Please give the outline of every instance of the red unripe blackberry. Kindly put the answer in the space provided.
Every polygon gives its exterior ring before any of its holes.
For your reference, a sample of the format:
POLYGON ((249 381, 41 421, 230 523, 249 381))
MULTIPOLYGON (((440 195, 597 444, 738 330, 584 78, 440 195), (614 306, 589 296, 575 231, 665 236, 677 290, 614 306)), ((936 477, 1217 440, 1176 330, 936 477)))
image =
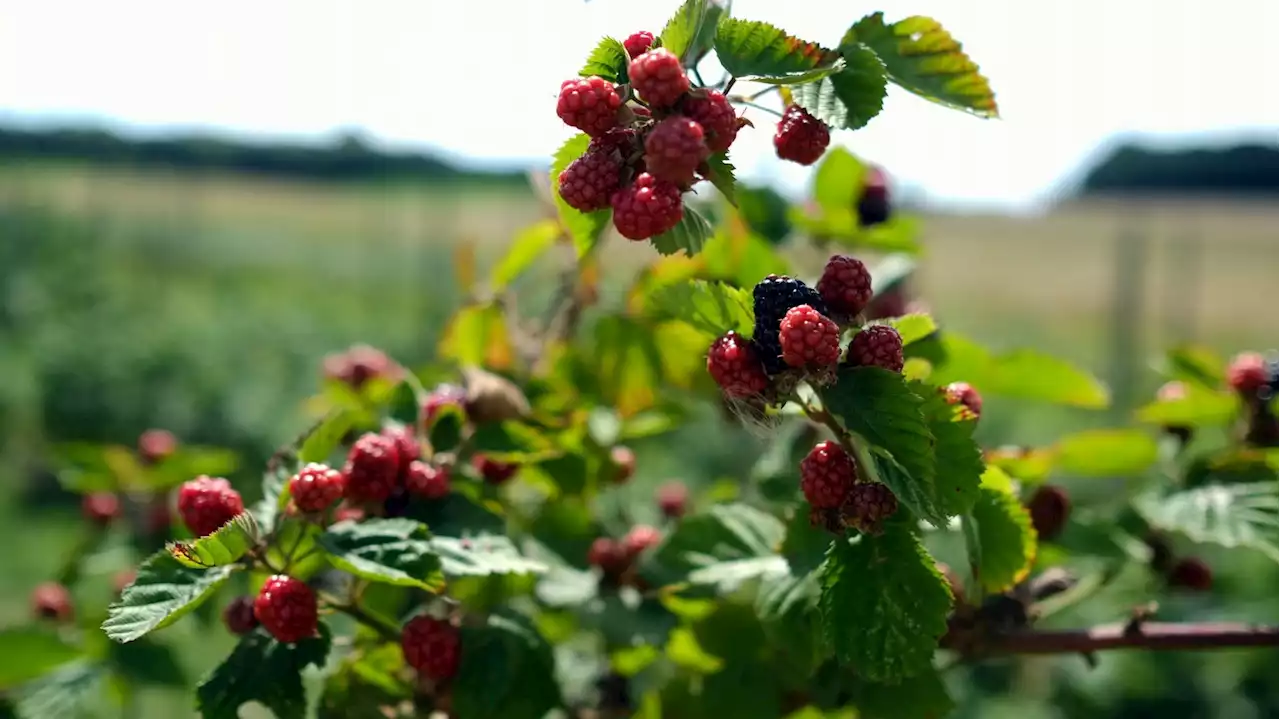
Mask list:
POLYGON ((630 62, 628 76, 639 97, 651 106, 657 108, 672 107, 690 88, 691 84, 678 57, 665 48, 656 48, 643 53, 630 62))
POLYGON ((627 482, 634 474, 636 466, 636 458, 634 453, 630 448, 623 446, 615 446, 610 451, 610 459, 615 469, 612 478, 615 483, 621 484, 627 482))
POLYGON ((149 429, 141 434, 138 441, 138 452, 142 463, 150 465, 155 464, 171 456, 177 450, 177 439, 171 432, 161 429, 149 429))
POLYGON ((1069 495, 1063 488, 1051 485, 1042 485, 1035 492, 1027 503, 1033 526, 1041 540, 1051 540, 1060 535, 1070 515, 1072 506, 1069 495))
POLYGON ((439 499, 448 495, 450 491, 449 472, 447 467, 436 467, 421 461, 413 461, 405 472, 404 481, 407 490, 411 493, 427 499, 439 499))
POLYGON ((438 681, 450 679, 457 673, 461 655, 461 637, 457 628, 447 621, 421 615, 410 620, 402 630, 401 647, 405 661, 423 676, 438 681))
POLYGON ((633 59, 651 48, 655 39, 653 33, 646 31, 639 31, 627 37, 623 42, 623 44, 630 58, 633 59))
POLYGON ((314 591, 304 582, 286 575, 275 575, 267 579, 254 601, 254 615, 266 630, 281 643, 293 643, 312 636, 316 633, 318 618, 317 600, 314 591))
POLYGON ((952 405, 960 405, 976 419, 981 415, 982 405, 982 398, 976 389, 966 382, 953 382, 945 387, 943 391, 947 402, 952 405))
POLYGON ((376 433, 366 433, 356 440, 349 452, 346 465, 343 472, 346 476, 345 497, 354 502, 383 502, 389 497, 397 486, 401 464, 398 447, 394 440, 376 433))
POLYGON ((683 516, 687 510, 688 494, 688 488, 680 481, 669 481, 659 486, 655 493, 658 506, 663 516, 673 519, 683 516))
POLYGON ((567 124, 593 136, 600 135, 619 125, 618 115, 623 101, 612 84, 598 76, 567 80, 562 83, 556 109, 557 115, 567 124))
POLYGON ((1186 557, 1177 562, 1169 573, 1168 580, 1170 586, 1202 592, 1206 592, 1212 589, 1213 579, 1211 568, 1202 560, 1195 557, 1186 557))
POLYGON ((857 210, 860 227, 869 227, 884 223, 889 219, 891 213, 886 179, 883 172, 878 168, 873 167, 869 169, 865 183, 857 204, 857 210))
POLYGON ((776 153, 779 158, 803 165, 813 164, 822 156, 830 142, 830 132, 826 124, 811 115, 803 108, 797 105, 790 105, 786 109, 775 133, 774 142, 776 153))
POLYGON ((85 495, 82 500, 82 514, 87 521, 99 526, 108 526, 120 513, 120 501, 113 492, 94 492, 85 495))
POLYGON ((800 463, 801 488, 810 506, 821 509, 838 509, 844 505, 857 479, 855 466, 852 460, 840 445, 833 441, 823 441, 815 446, 800 463))
POLYGON ((1255 352, 1243 352, 1235 356, 1230 363, 1227 370, 1227 380, 1230 387, 1240 394, 1247 397, 1254 397, 1264 387, 1268 385, 1269 375, 1266 359, 1263 355, 1255 352))
POLYGON ((730 331, 716 340, 707 351, 707 370, 717 384, 728 397, 746 397, 760 394, 768 388, 769 380, 752 341, 742 337, 734 331, 730 331))
POLYGON ((178 511, 184 522, 193 534, 201 537, 211 534, 245 510, 239 493, 223 478, 213 478, 203 475, 182 485, 178 494, 178 511))
POLYGON ((870 366, 879 367, 894 372, 901 372, 904 365, 903 346, 901 337, 895 328, 887 325, 870 325, 863 328, 850 342, 847 363, 852 366, 870 366))
POLYGON ((382 351, 369 345, 359 344, 349 348, 344 352, 329 355, 324 361, 324 371, 328 378, 340 381, 358 391, 369 381, 376 378, 393 378, 399 374, 399 367, 382 351))
POLYGON ((621 543, 609 537, 598 537, 592 543, 588 551, 587 560, 589 565, 600 568, 604 574, 614 576, 624 573, 630 566, 631 560, 621 543))
POLYGON ((840 351, 840 329, 834 322, 808 305, 800 305, 788 311, 780 323, 780 345, 784 361, 790 366, 819 368, 835 366, 838 362, 840 351))
POLYGON ((843 255, 835 255, 830 258, 816 287, 830 311, 836 315, 852 318, 856 316, 868 305, 872 297, 871 275, 865 264, 856 258, 843 255))
POLYGON ((467 396, 465 389, 459 386, 450 384, 440 384, 431 391, 423 402, 421 410, 421 415, 425 424, 429 427, 444 407, 452 405, 464 410, 467 396))
POLYGON ((255 615, 254 602, 253 598, 246 596, 239 596, 232 600, 223 610, 222 617, 225 627, 232 633, 238 635, 246 634, 258 626, 258 620, 255 615))
POLYGON ((879 483, 857 483, 851 489, 841 509, 841 517, 846 526, 853 527, 861 532, 874 534, 880 532, 883 521, 897 512, 898 504, 896 497, 888 487, 879 483))
POLYGON ((698 90, 691 93, 684 101, 681 107, 683 115, 695 121, 701 126, 704 133, 704 142, 711 153, 718 153, 727 151, 734 141, 742 125, 732 106, 721 92, 714 90, 698 90))
POLYGON ((591 212, 603 209, 609 206, 611 196, 619 188, 621 180, 622 162, 619 153, 608 150, 595 151, 589 150, 576 159, 559 175, 558 184, 560 195, 569 206, 582 212, 591 212))
POLYGON ((881 294, 874 297, 863 312, 867 320, 875 320, 902 316, 909 313, 910 301, 906 291, 900 284, 886 290, 881 294))
POLYGON ((31 595, 31 605, 34 616, 40 619, 47 619, 61 622, 70 620, 74 614, 72 599, 69 590, 59 582, 46 582, 36 586, 31 595))
POLYGON ((624 554, 632 560, 647 549, 657 545, 661 540, 661 533, 654 527, 647 525, 634 525, 620 542, 624 554))
POLYGON ((345 477, 341 472, 326 465, 318 463, 309 463, 290 479, 289 488, 293 502, 300 511, 308 513, 321 512, 340 500, 344 493, 345 477))
POLYGON ((704 130, 698 122, 683 116, 673 115, 657 123, 646 136, 644 161, 647 171, 655 177, 682 187, 687 187, 693 183, 698 166, 711 154, 705 142, 704 130))
POLYGON ((647 172, 638 175, 633 183, 615 191, 610 199, 615 227, 624 238, 637 241, 663 234, 678 225, 684 215, 680 188, 674 184, 659 179, 647 172))
POLYGON ((412 428, 407 426, 388 426, 382 431, 382 435, 394 442, 399 459, 401 472, 406 471, 410 463, 421 458, 421 447, 412 428))
POLYGON ((473 455, 472 460, 472 466, 482 477, 488 483, 494 485, 502 485, 509 481, 519 470, 519 464, 501 462, 483 455, 473 455))

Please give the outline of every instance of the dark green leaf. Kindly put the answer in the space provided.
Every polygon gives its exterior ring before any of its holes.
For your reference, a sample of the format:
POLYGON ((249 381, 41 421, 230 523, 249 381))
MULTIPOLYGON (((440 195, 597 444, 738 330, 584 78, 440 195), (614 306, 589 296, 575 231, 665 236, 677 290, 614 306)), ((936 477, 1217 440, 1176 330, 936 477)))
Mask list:
POLYGON ((734 173, 735 169, 728 159, 727 151, 715 154, 708 158, 707 163, 708 171, 706 177, 724 196, 732 205, 736 206, 736 179, 734 173))
POLYGON ((1056 445, 1056 466, 1063 471, 1076 475, 1106 477, 1139 475, 1151 468, 1158 458, 1158 445, 1154 437, 1145 431, 1137 429, 1103 429, 1081 431, 1061 437, 1056 445))
POLYGON ((922 481, 912 474, 883 449, 871 448, 870 459, 880 480, 891 489, 900 504, 938 528, 946 527, 949 523, 946 512, 937 503, 937 488, 933 481, 922 481))
MULTIPOLYGON (((758 235, 772 245, 779 245, 791 232, 792 226, 788 213, 789 205, 785 199, 770 187, 748 187, 740 184, 736 189, 739 214, 752 232, 758 235)), ((741 283, 745 286, 750 283, 745 281, 741 283)))
POLYGON ((1228 425, 1240 412, 1240 400, 1234 393, 1208 388, 1193 384, 1187 383, 1185 396, 1179 399, 1163 400, 1158 399, 1137 410, 1137 417, 1139 421, 1172 427, 1196 427, 1228 425))
POLYGON ((108 654, 108 663, 113 670, 132 682, 140 684, 162 687, 187 688, 187 678, 178 654, 171 646, 157 642, 148 637, 125 644, 110 643, 108 654))
POLYGON ((892 685, 860 681, 855 684, 853 702, 857 707, 859 719, 943 719, 950 716, 955 707, 937 670, 931 669, 892 685))
POLYGON ((802 83, 827 74, 835 67, 840 57, 839 53, 788 35, 785 31, 766 23, 728 17, 721 20, 717 27, 714 44, 720 64, 732 75, 740 79, 785 83, 802 83))
POLYGON ((790 274, 790 263, 763 237, 738 227, 733 221, 722 223, 713 237, 705 246, 700 258, 706 264, 707 278, 722 280, 738 287, 751 288, 764 276, 770 274, 790 274))
POLYGON ((10 690, 16 686, 45 674, 57 667, 84 655, 81 649, 66 642, 55 632, 44 627, 29 626, 0 629, 0 647, 5 648, 0 654, 0 691, 10 690))
POLYGON ((487 423, 477 428, 471 438, 473 450, 500 461, 528 463, 555 456, 560 453, 543 433, 529 424, 516 420, 508 420, 498 423, 487 423))
POLYGON ((708 0, 686 0, 668 21, 657 39, 660 45, 682 59, 687 67, 694 58, 691 51, 702 30, 703 24, 712 18, 708 18, 708 0))
POLYGON ((878 537, 864 536, 855 545, 845 541, 834 542, 823 569, 821 606, 824 629, 841 662, 854 668, 860 676, 871 681, 895 682, 928 671, 939 638, 945 633, 952 602, 950 591, 932 558, 905 523, 888 525, 884 534, 878 537))
POLYGON ((725 504, 711 507, 706 513, 686 517, 642 563, 642 572, 656 587, 686 582, 691 585, 706 587, 713 592, 723 594, 733 592, 746 581, 787 572, 787 562, 779 553, 786 529, 777 518, 744 504, 725 504))
POLYGON ((978 498, 978 490, 984 470, 983 458, 973 436, 977 421, 958 418, 954 407, 946 402, 945 397, 932 386, 919 382, 911 382, 910 387, 923 401, 921 410, 934 440, 934 453, 936 465, 936 475, 933 483, 935 504, 947 515, 955 516, 967 512, 978 498))
POLYGON ((713 229, 709 221, 694 208, 685 206, 680 223, 674 229, 650 239, 657 252, 663 255, 671 255, 681 251, 691 257, 699 253, 713 233, 713 229))
MULTIPOLYGON (((524 272, 546 251, 554 245, 560 236, 560 226, 554 219, 543 219, 523 229, 510 244, 502 260, 494 267, 489 280, 490 288, 495 292, 503 289, 524 272)), ((626 57, 625 49, 622 57, 626 57)), ((619 50, 622 44, 618 43, 619 50)))
POLYGON ((236 562, 258 541, 259 530, 256 522, 250 512, 243 512, 211 534, 188 542, 169 542, 166 548, 172 556, 185 566, 201 569, 232 564, 236 562))
POLYGON ((586 152, 591 139, 585 134, 578 134, 566 141, 557 151, 554 156, 550 173, 550 179, 559 218, 566 231, 572 239, 579 260, 592 251, 602 236, 609 222, 610 214, 606 209, 590 213, 583 213, 569 206, 562 198, 559 191, 559 175, 575 160, 586 152))
POLYGON ((450 579, 466 576, 482 576, 494 574, 518 574, 541 573, 548 569, 545 564, 522 556, 508 536, 503 535, 479 533, 460 538, 441 536, 432 537, 431 546, 439 556, 444 574, 450 579))
POLYGON ((331 453, 338 447, 344 437, 351 429, 357 416, 355 412, 343 409, 332 412, 303 441, 298 451, 299 462, 305 463, 326 461, 331 453))
POLYGON ((221 566, 209 569, 196 569, 185 566, 163 549, 149 558, 139 567, 133 583, 126 587, 120 598, 109 607, 108 618, 101 626, 109 638, 119 642, 133 641, 154 630, 168 626, 195 608, 212 594, 232 574, 233 566, 221 566))
POLYGON ((730 330, 746 335, 751 333, 753 321, 752 299, 749 291, 718 282, 710 282, 703 280, 693 280, 663 285, 656 288, 649 299, 661 316, 677 319, 713 336, 718 336, 730 330))
POLYGON ((1046 402, 1089 409, 1101 409, 1108 406, 1110 399, 1107 389, 1097 378, 1065 361, 1031 349, 1020 349, 995 356, 973 341, 953 332, 948 332, 936 342, 937 356, 930 358, 934 365, 931 381, 942 386, 955 381, 967 381, 985 396, 1001 396, 1046 402))
POLYGON ((309 665, 324 667, 329 651, 330 639, 326 628, 322 624, 320 636, 291 644, 279 643, 260 629, 243 637, 229 657, 201 682, 196 691, 198 709, 204 719, 238 719, 240 706, 249 702, 258 702, 270 709, 278 719, 302 719, 306 714, 306 700, 301 673, 309 665))
POLYGON ((797 576, 808 574, 821 567, 834 536, 824 528, 813 524, 804 505, 794 509, 786 527, 786 535, 781 550, 787 561, 791 573, 797 576))
POLYGON ((1277 559, 1279 502, 1280 488, 1274 481, 1245 484, 1211 484, 1161 497, 1157 494, 1142 495, 1135 500, 1135 508, 1155 528, 1180 533, 1196 542, 1216 544, 1226 547, 1251 547, 1264 552, 1273 559, 1277 559))
POLYGON ((288 504, 287 486, 293 472, 286 466, 286 462, 281 461, 274 467, 269 465, 268 470, 264 472, 262 482, 262 497, 252 506, 250 510, 262 530, 269 533, 274 530, 282 509, 288 504))
POLYGON ((1036 555, 1037 540, 1028 512, 1013 494, 987 485, 980 488, 980 497, 972 509, 972 516, 977 525, 980 550, 978 561, 980 582, 988 593, 1002 593, 1027 577, 1036 555))
POLYGON ((930 315, 915 313, 893 318, 888 318, 877 323, 886 324, 897 330, 902 339, 903 346, 907 346, 932 335, 938 329, 935 321, 930 315))
POLYGON ((861 19, 850 28, 841 43, 841 52, 854 43, 869 46, 882 60, 891 80, 905 89, 927 99, 984 117, 998 117, 998 111, 994 95, 986 78, 980 74, 978 67, 963 51, 962 46, 936 21, 928 17, 914 16, 892 24, 885 24, 882 12, 876 12, 861 19))
POLYGON ((416 586, 432 591, 442 587, 439 574, 442 562, 433 550, 430 532, 424 524, 410 519, 393 518, 389 519, 370 519, 359 523, 349 520, 335 523, 319 538, 319 543, 329 555, 334 566, 368 580, 403 586, 416 586))
POLYGON ((453 681, 453 711, 460 717, 471 719, 541 719, 547 712, 560 703, 560 694, 555 679, 555 667, 551 649, 537 631, 521 618, 490 614, 482 627, 463 627, 461 663, 457 677, 453 681))
POLYGON ((604 37, 593 50, 579 74, 583 77, 598 76, 614 84, 624 84, 628 82, 627 75, 630 59, 625 47, 620 40, 610 37, 604 37))
POLYGON ((107 701, 105 691, 105 673, 101 665, 85 661, 68 664, 22 687, 17 693, 17 714, 20 719, 90 719, 101 715, 99 710, 107 701))
POLYGON ((884 66, 874 52, 857 45, 841 49, 846 64, 839 71, 813 82, 797 85, 791 88, 794 100, 814 116, 834 128, 858 129, 864 126, 882 110, 887 84, 884 66))

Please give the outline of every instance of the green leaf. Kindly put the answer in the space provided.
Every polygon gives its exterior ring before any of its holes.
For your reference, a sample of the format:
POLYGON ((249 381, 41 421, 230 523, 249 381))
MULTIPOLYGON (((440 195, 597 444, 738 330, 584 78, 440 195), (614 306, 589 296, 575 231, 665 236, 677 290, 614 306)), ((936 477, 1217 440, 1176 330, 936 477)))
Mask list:
POLYGON ((105 692, 105 672, 100 664, 83 661, 66 665, 22 687, 16 692, 17 716, 23 719, 89 719, 100 715, 100 708, 108 701, 105 692))
POLYGON ((853 690, 853 703, 857 708, 859 719, 942 719, 951 715, 955 707, 937 670, 931 669, 893 684, 887 684, 857 681, 853 690))
POLYGON ((213 533, 190 542, 171 542, 166 545, 166 549, 174 558, 187 567, 203 569, 236 563, 258 540, 260 531, 251 513, 242 512, 213 533))
POLYGON ((1210 484, 1161 497, 1157 494, 1146 494, 1135 499, 1135 508, 1155 528, 1183 534, 1194 542, 1215 544, 1226 547, 1250 547, 1262 551, 1273 559, 1277 559, 1279 503, 1277 498, 1280 488, 1274 481, 1242 484, 1210 484))
POLYGON ((706 163, 708 169, 706 177, 724 196, 732 205, 737 206, 736 194, 736 179, 734 173, 735 169, 728 159, 727 151, 710 155, 706 163))
POLYGON ((339 409, 329 414, 303 441, 298 451, 299 462, 305 463, 326 461, 331 453, 336 449, 354 424, 356 417, 355 413, 346 409, 339 409))
POLYGON ((627 75, 630 59, 625 47, 621 41, 611 37, 604 37, 593 50, 579 73, 582 77, 598 76, 614 84, 626 84, 628 80, 627 75))
POLYGON ((1061 437, 1055 447, 1057 469, 1076 475, 1105 477, 1142 475, 1155 463, 1158 457, 1158 442, 1147 432, 1140 429, 1102 429, 1081 431, 1061 437))
POLYGON ((787 561, 778 553, 786 530, 777 518, 744 504, 713 505, 706 513, 686 517, 641 564, 641 573, 655 586, 666 586, 684 583, 704 588, 714 594, 729 594, 749 580, 787 573, 787 561))
POLYGON ((258 702, 271 710, 278 719, 303 719, 306 715, 307 705, 301 672, 309 666, 323 667, 327 660, 331 639, 322 623, 320 636, 289 644, 279 643, 260 629, 243 637, 227 659, 197 686, 197 707, 204 719, 238 719, 240 706, 249 702, 258 702))
POLYGON ((551 649, 543 638, 524 619, 506 615, 489 615, 484 626, 461 628, 463 651, 459 671, 452 684, 453 710, 457 716, 469 719, 541 719, 547 712, 560 703, 560 694, 555 675, 555 664, 551 649))
POLYGON ((845 63, 841 70, 815 81, 790 87, 794 100, 811 114, 833 128, 858 129, 864 126, 882 110, 887 84, 884 66, 875 53, 864 47, 855 45, 841 50, 845 63))
MULTIPOLYGON (((751 288, 764 276, 770 274, 787 274, 791 271, 789 262, 777 252, 767 239, 731 221, 721 223, 712 239, 706 244, 699 259, 704 262, 708 278, 723 280, 738 287, 751 288)), ((744 205, 741 209, 745 216, 748 207, 744 205)))
POLYGON ((107 663, 113 672, 130 681, 142 685, 185 689, 189 686, 188 679, 178 652, 171 646, 155 641, 150 637, 125 644, 108 643, 107 663))
POLYGON ((748 291, 719 282, 710 282, 703 280, 694 280, 658 286, 649 298, 661 316, 677 319, 716 337, 732 329, 747 336, 751 333, 753 321, 752 297, 748 291))
POLYGON ((1037 538, 1028 512, 1014 494, 984 485, 980 490, 980 496, 971 513, 978 530, 980 553, 978 561, 980 582, 986 591, 992 593, 1002 592, 1027 578, 1036 554, 1037 538))
POLYGON ((1240 400, 1235 394, 1184 382, 1186 390, 1185 398, 1170 400, 1156 400, 1138 409, 1136 414, 1138 421, 1171 427, 1196 427, 1229 425, 1239 412, 1240 400))
POLYGON ((260 528, 268 532, 274 531, 276 523, 280 516, 280 512, 288 503, 287 486, 292 473, 286 466, 285 462, 281 461, 275 466, 268 465, 268 469, 264 473, 262 483, 262 498, 256 502, 250 510, 254 516, 260 528))
POLYGON ((544 219, 526 227, 514 238, 502 260, 493 269, 489 281, 490 289, 496 292, 503 289, 524 272, 546 251, 552 247, 560 237, 560 225, 553 219, 544 219))
MULTIPOLYGON (((792 225, 788 211, 790 207, 786 200, 774 189, 767 187, 752 187, 740 185, 736 188, 737 204, 740 217, 752 233, 764 241, 765 248, 769 249, 783 242, 791 233, 792 225)), ((740 284, 749 286, 756 280, 744 279, 740 284)), ((779 257, 776 261, 786 262, 779 257)), ((785 270, 776 274, 786 274, 785 270)), ((763 275, 754 275, 757 279, 763 275)), ((707 249, 711 251, 710 244, 707 249)))
POLYGON ((320 545, 329 555, 335 567, 372 581, 402 586, 417 586, 433 592, 442 586, 439 575, 441 564, 440 559, 433 550, 430 533, 426 525, 411 519, 393 518, 389 519, 370 519, 359 523, 350 520, 334 523, 319 539, 320 545))
POLYGON ((450 320, 438 345, 438 353, 442 358, 452 360, 462 366, 484 367, 500 370, 510 366, 513 352, 503 310, 494 303, 468 305, 459 309, 450 320))
POLYGON ((707 0, 686 0, 666 24, 658 38, 660 45, 679 57, 687 67, 693 59, 691 51, 702 29, 703 24, 709 20, 707 0))
POLYGON ((914 313, 894 318, 890 318, 872 323, 870 324, 886 324, 897 330, 901 337, 904 347, 928 337, 936 332, 938 328, 933 318, 927 314, 914 313))
POLYGON ((539 574, 548 571, 547 565, 521 555, 509 537, 496 534, 482 533, 461 538, 438 536, 432 538, 431 545, 439 556, 445 576, 452 579, 467 576, 482 576, 494 574, 539 574))
POLYGON ((1160 364, 1160 370, 1174 379, 1181 379, 1194 386, 1214 390, 1222 387, 1225 382, 1226 362, 1219 354, 1210 348, 1193 345, 1187 345, 1173 348, 1168 351, 1160 364))
POLYGON ((885 257, 871 269, 873 294, 879 296, 899 285, 910 277, 914 273, 917 264, 915 259, 909 254, 892 254, 885 257))
POLYGON ((822 594, 820 602, 824 630, 842 664, 851 665, 861 677, 871 681, 894 682, 928 671, 939 638, 945 633, 952 602, 949 588, 930 555, 904 522, 889 525, 880 537, 864 536, 855 544, 844 541, 835 541, 822 570, 822 594))
POLYGON ((985 396, 1000 396, 1045 402, 1088 409, 1105 409, 1110 401, 1107 389, 1097 378, 1065 361, 1028 348, 995 355, 973 341, 953 332, 948 332, 936 343, 940 356, 931 358, 935 367, 930 380, 941 386, 956 381, 967 381, 985 396))
POLYGON ((27 626, 0 629, 0 647, 5 648, 0 654, 0 691, 7 691, 18 685, 41 676, 64 664, 83 656, 81 649, 66 642, 53 631, 44 627, 27 626))
POLYGON ((936 476, 932 485, 934 489, 934 502, 944 514, 953 516, 967 512, 978 498, 978 490, 984 470, 982 454, 973 437, 977 421, 961 419, 953 406, 947 403, 944 396, 931 386, 920 382, 911 382, 910 387, 923 401, 921 408, 930 432, 935 440, 934 449, 936 476))
POLYGON ((913 93, 930 100, 953 108, 965 110, 982 117, 998 117, 998 108, 988 80, 980 73, 977 65, 964 53, 961 45, 934 19, 921 16, 913 16, 892 24, 886 24, 880 11, 861 19, 850 28, 841 42, 841 50, 857 42, 867 46, 876 53, 883 62, 889 77, 894 83, 913 93))
POLYGON ((932 481, 922 481, 906 469, 884 450, 879 448, 871 448, 870 461, 880 481, 890 488, 900 504, 939 529, 949 525, 949 520, 945 511, 937 503, 937 489, 932 481))
POLYGON ((713 233, 713 229, 709 221, 694 208, 685 205, 681 221, 672 230, 650 239, 657 252, 663 255, 671 255, 681 251, 691 257, 699 253, 713 233))
POLYGON ((714 44, 718 59, 725 70, 738 79, 782 83, 801 83, 813 80, 831 72, 840 58, 840 53, 791 36, 784 31, 767 23, 727 17, 721 20, 717 27, 714 44))
POLYGON ((815 173, 813 184, 813 198, 819 208, 827 214, 852 214, 856 199, 862 192, 867 170, 865 165, 854 154, 844 147, 835 147, 829 149, 822 158, 815 173))
POLYGON ((163 549, 151 556, 139 567, 133 583, 126 587, 120 598, 109 607, 107 620, 101 626, 108 637, 118 642, 127 642, 135 640, 154 630, 166 627, 197 607, 215 591, 232 573, 233 566, 221 566, 208 569, 196 569, 185 566, 163 549))
POLYGON ((656 401, 656 388, 661 378, 663 366, 651 326, 633 319, 616 315, 603 318, 597 323, 593 335, 594 345, 591 357, 603 398, 617 410, 621 418, 626 419, 641 411, 651 408, 656 401))
POLYGON ((566 141, 555 153, 550 172, 551 185, 559 219, 572 240, 579 259, 589 254, 600 240, 609 222, 610 214, 606 209, 590 213, 583 213, 569 206, 560 195, 559 186, 559 175, 575 160, 586 152, 590 139, 586 134, 580 133, 566 141))

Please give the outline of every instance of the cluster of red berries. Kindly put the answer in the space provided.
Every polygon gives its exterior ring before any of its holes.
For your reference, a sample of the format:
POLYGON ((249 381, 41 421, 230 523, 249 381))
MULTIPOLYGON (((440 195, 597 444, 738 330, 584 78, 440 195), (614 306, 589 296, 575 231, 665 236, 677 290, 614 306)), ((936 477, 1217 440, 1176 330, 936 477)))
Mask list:
POLYGON ((637 561, 644 551, 658 544, 661 540, 661 534, 656 528, 646 525, 635 525, 620 539, 601 537, 595 539, 588 550, 587 558, 588 564, 600 569, 606 582, 616 586, 635 583, 636 579, 634 570, 637 561))
POLYGON ((342 352, 329 355, 323 361, 324 374, 327 379, 340 381, 358 391, 369 381, 376 378, 397 379, 401 371, 400 367, 381 350, 364 344, 353 346, 342 352))
POLYGON ((653 48, 653 34, 641 31, 623 42, 629 54, 628 84, 616 85, 596 75, 562 82, 556 112, 563 121, 592 137, 587 152, 569 165, 558 177, 559 194, 571 207, 587 213, 611 207, 616 230, 629 240, 643 240, 672 230, 684 216, 682 194, 710 173, 705 162, 713 155, 729 150, 745 120, 739 118, 723 93, 707 88, 693 89, 679 57, 662 47, 653 48))
MULTIPOLYGON (((770 275, 757 284, 753 290, 755 321, 752 338, 745 338, 732 331, 717 339, 708 350, 707 370, 727 396, 743 398, 764 394, 779 374, 795 371, 819 382, 829 381, 840 361, 842 327, 853 325, 872 297, 871 276, 864 263, 852 257, 837 255, 830 258, 815 290, 796 278, 770 275)), ((866 325, 850 341, 844 363, 850 366, 874 366, 901 373, 904 364, 902 340, 897 330, 885 325, 866 325)))
POLYGON ((897 512, 898 502, 891 490, 881 483, 865 481, 859 476, 855 462, 840 444, 834 441, 824 441, 817 444, 800 463, 801 489, 811 508, 810 518, 813 524, 838 533, 847 528, 870 534, 880 533, 883 522, 897 512))

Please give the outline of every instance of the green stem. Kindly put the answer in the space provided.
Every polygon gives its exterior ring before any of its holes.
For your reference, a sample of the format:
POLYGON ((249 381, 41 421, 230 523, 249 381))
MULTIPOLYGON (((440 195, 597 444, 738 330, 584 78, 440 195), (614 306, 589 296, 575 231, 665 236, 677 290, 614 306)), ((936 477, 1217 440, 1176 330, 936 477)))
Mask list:
POLYGON ((753 102, 744 98, 731 98, 730 103, 741 105, 762 111, 779 118, 783 116, 779 111, 753 102))
POLYGON ((745 98, 748 101, 754 101, 772 92, 778 91, 780 86, 774 85, 769 85, 768 87, 750 95, 745 98))
POLYGON ((727 95, 732 88, 736 82, 737 78, 731 76, 728 80, 723 89, 721 90, 722 94, 727 95))
POLYGON ((707 83, 705 82, 696 66, 692 68, 692 73, 700 88, 701 87, 707 87, 707 83))
POLYGON ((385 619, 369 612, 355 603, 345 603, 330 595, 321 593, 320 597, 328 606, 351 617, 361 624, 377 632, 380 637, 391 642, 398 642, 401 634, 400 629, 385 619))

